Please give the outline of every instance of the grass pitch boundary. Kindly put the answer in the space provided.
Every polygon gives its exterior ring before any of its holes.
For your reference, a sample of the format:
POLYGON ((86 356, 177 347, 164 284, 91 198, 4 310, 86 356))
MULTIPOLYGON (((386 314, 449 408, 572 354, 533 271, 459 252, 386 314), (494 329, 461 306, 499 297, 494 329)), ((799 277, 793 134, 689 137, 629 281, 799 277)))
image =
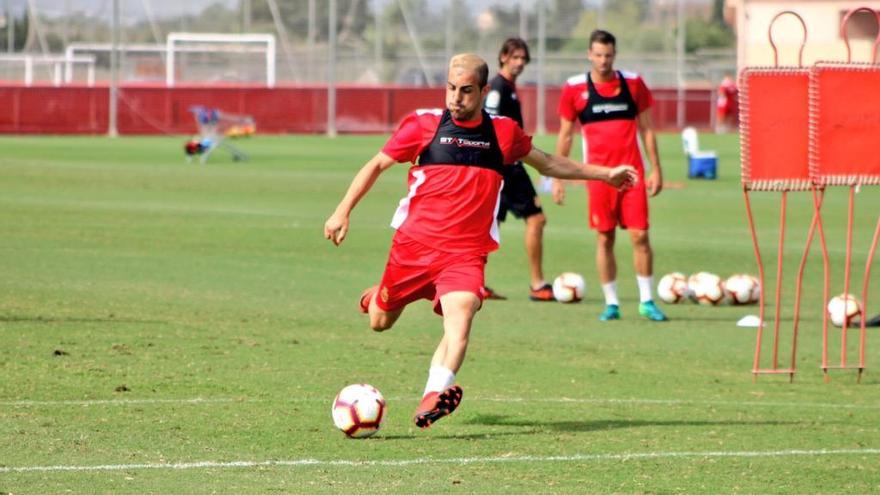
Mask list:
POLYGON ((205 461, 170 463, 153 463, 89 465, 71 465, 0 467, 0 473, 61 472, 130 471, 137 470, 179 470, 280 467, 402 467, 414 465, 522 463, 584 462, 595 461, 630 461, 677 458, 755 458, 810 457, 849 455, 880 455, 880 448, 865 448, 861 449, 828 449, 808 450, 792 449, 768 451, 717 451, 647 452, 580 454, 566 456, 498 456, 443 458, 422 458, 391 460, 330 460, 308 459, 253 461, 205 461))

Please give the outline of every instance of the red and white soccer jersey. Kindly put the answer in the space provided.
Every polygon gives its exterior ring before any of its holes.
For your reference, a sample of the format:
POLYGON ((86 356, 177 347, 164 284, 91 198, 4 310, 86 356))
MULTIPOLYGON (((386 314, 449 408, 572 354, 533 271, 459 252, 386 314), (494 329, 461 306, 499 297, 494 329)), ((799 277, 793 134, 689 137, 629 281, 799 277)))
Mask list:
MULTIPOLYGON (((486 150, 490 143, 477 140, 462 139, 453 135, 437 135, 441 122, 444 112, 438 109, 416 111, 406 117, 383 148, 384 153, 399 162, 413 162, 408 174, 408 194, 400 202, 391 224, 398 232, 413 240, 443 252, 485 254, 498 248, 499 237, 496 217, 502 181, 501 172, 478 164, 444 163, 421 164, 416 162, 432 143, 439 149, 448 147, 450 153, 486 150)), ((482 115, 490 119, 504 164, 514 163, 532 150, 531 138, 512 119, 481 113, 481 119, 471 122, 452 121, 453 127, 464 129, 474 129, 482 125, 482 115)))
MULTIPOLYGON (((638 141, 638 126, 634 120, 613 119, 584 125, 581 128, 584 144, 584 161, 588 163, 608 166, 631 165, 643 172, 643 162, 638 141)), ((577 122, 588 103, 589 91, 587 85, 587 74, 581 74, 568 79, 563 88, 558 107, 558 114, 567 120, 577 122)), ((636 107, 636 115, 653 106, 652 94, 638 74, 625 71, 619 71, 625 80, 636 107)), ((620 93, 620 79, 616 77, 610 82, 592 82, 599 94, 606 97, 612 97, 620 93)))
POLYGON ((647 197, 644 179, 644 165, 638 137, 638 115, 652 106, 653 98, 648 88, 637 74, 619 71, 613 81, 594 83, 587 73, 569 78, 563 89, 557 112, 563 119, 580 122, 584 153, 584 160, 589 163, 607 166, 633 165, 639 173, 639 181, 634 187, 623 191, 599 181, 587 181, 589 197, 589 227, 602 232, 613 230, 616 226, 644 230, 648 228, 648 212, 647 197), (622 79, 627 84, 621 85, 622 79))

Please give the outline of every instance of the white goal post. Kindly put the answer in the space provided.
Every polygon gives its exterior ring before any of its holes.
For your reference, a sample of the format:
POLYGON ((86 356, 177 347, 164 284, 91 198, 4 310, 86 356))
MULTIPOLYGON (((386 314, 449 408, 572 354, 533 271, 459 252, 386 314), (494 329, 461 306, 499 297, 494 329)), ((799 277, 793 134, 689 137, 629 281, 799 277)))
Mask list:
POLYGON ((182 43, 214 44, 223 45, 215 51, 236 52, 264 52, 266 65, 266 87, 274 87, 276 74, 276 41, 274 35, 268 34, 232 34, 210 33, 168 33, 166 40, 166 85, 170 87, 175 86, 175 53, 182 50, 177 44, 182 43))
POLYGON ((47 68, 51 74, 51 78, 53 86, 60 86, 64 84, 70 84, 74 82, 74 69, 78 66, 84 67, 86 71, 86 77, 85 81, 88 86, 94 86, 95 80, 95 57, 90 55, 82 56, 66 55, 62 56, 56 55, 5 54, 0 54, 0 70, 10 66, 23 68, 23 80, 26 86, 32 86, 36 80, 35 71, 39 68, 47 68))

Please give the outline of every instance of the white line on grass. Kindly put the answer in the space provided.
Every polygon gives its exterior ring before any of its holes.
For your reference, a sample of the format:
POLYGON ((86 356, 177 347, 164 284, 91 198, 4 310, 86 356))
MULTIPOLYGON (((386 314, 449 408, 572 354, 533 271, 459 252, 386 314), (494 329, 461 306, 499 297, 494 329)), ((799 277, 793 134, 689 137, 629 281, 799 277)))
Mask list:
POLYGON ((446 458, 421 458, 394 460, 330 460, 308 459, 258 461, 208 461, 169 463, 112 464, 85 466, 67 465, 41 466, 0 467, 0 473, 121 471, 153 469, 164 469, 177 470, 270 467, 336 466, 351 467, 398 467, 414 465, 508 463, 576 462, 618 460, 637 460, 675 458, 741 458, 805 456, 810 457, 838 455, 880 455, 880 449, 874 448, 842 449, 750 451, 665 452, 578 454, 567 456, 497 456, 446 458))
POLYGON ((128 399, 84 400, 24 400, 0 401, 0 407, 30 407, 53 406, 76 406, 111 405, 116 406, 139 405, 162 404, 207 404, 224 403, 247 402, 261 402, 260 399, 213 398, 204 398, 196 397, 194 398, 176 398, 128 399))
MULTIPOLYGON (((806 402, 742 401, 724 400, 627 398, 569 398, 565 397, 547 398, 499 397, 468 397, 467 401, 482 402, 527 403, 559 403, 609 405, 619 404, 642 405, 696 405, 726 407, 787 407, 829 409, 857 409, 880 410, 880 404, 845 404, 806 402)), ((270 399, 250 398, 177 398, 82 400, 14 400, 0 401, 0 407, 41 407, 64 406, 117 406, 163 404, 192 404, 255 403, 270 402, 270 399)), ((278 399, 277 402, 329 402, 329 398, 304 397, 278 399)), ((398 401, 416 400, 419 398, 414 397, 391 397, 387 400, 398 401)))

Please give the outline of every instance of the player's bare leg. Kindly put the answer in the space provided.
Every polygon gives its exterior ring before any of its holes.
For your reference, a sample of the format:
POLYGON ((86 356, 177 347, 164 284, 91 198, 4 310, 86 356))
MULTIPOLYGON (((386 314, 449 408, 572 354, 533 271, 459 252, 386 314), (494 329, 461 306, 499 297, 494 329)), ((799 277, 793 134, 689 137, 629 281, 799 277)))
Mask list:
POLYGON ((647 230, 630 229, 630 236, 633 248, 633 258, 634 268, 637 275, 637 283, 639 287, 640 297, 639 314, 653 321, 666 321, 667 317, 656 305, 653 300, 653 280, 652 276, 653 272, 653 254, 647 230))
POLYGON ((604 232, 597 232, 597 241, 596 260, 599 278, 601 283, 606 283, 616 281, 617 268, 614 248, 616 237, 616 230, 611 230, 604 232))
POLYGON ((378 292, 378 286, 374 286, 365 290, 361 297, 360 303, 361 311, 368 313, 370 320, 370 327, 375 331, 383 331, 391 328, 403 312, 403 308, 391 311, 386 311, 377 306, 376 299, 378 292))
POLYGON ((525 220, 526 225, 525 232, 525 246, 530 272, 530 299, 534 301, 553 301, 552 287, 546 283, 542 269, 543 247, 543 231, 546 224, 546 216, 542 213, 538 213, 528 216, 525 220))
POLYGON ((414 422, 421 428, 426 428, 443 417, 450 414, 456 409, 462 398, 462 389, 453 383, 456 375, 465 357, 473 318, 481 305, 480 299, 474 293, 463 291, 455 291, 441 296, 440 300, 444 316, 444 334, 433 356, 425 393, 414 417, 414 422))
POLYGON ((619 302, 617 297, 616 284, 617 266, 614 252, 614 248, 616 237, 616 229, 597 233, 596 263, 599 277, 606 303, 605 311, 599 316, 600 321, 608 321, 620 319, 619 302))
POLYGON ((651 276, 653 272, 653 254, 649 239, 648 232, 645 230, 629 229, 630 236, 633 248, 633 259, 635 272, 641 276, 651 276))

